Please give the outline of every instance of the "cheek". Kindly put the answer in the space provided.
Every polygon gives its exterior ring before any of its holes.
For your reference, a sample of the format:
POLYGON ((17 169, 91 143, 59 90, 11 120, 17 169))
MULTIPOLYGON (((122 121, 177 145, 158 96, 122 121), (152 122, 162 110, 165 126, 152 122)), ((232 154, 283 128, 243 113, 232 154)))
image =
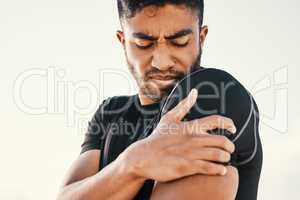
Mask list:
POLYGON ((126 42, 126 50, 127 58, 128 62, 132 65, 139 74, 143 74, 144 72, 147 68, 147 66, 151 66, 149 65, 151 58, 151 53, 147 51, 142 51, 138 49, 132 44, 128 42, 126 42))

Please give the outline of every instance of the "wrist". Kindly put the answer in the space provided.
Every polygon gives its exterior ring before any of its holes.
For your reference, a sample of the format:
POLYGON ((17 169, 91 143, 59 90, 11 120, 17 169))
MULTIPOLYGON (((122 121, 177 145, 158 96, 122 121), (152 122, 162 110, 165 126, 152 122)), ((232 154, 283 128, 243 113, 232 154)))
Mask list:
POLYGON ((136 154, 134 152, 139 150, 134 147, 138 144, 133 144, 124 151, 119 155, 115 162, 117 163, 119 171, 119 173, 128 175, 131 179, 135 179, 140 181, 144 181, 147 179, 144 175, 143 177, 143 168, 144 170, 142 159, 138 158, 136 154))

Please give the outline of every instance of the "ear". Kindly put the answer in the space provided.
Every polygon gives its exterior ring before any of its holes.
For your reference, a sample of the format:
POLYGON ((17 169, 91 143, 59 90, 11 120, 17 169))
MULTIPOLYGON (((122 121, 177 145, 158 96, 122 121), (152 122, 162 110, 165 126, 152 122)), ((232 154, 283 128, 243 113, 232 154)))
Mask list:
POLYGON ((125 41, 124 34, 122 31, 118 30, 116 33, 116 35, 119 41, 123 47, 124 49, 125 45, 125 41))
POLYGON ((200 44, 202 49, 203 49, 204 43, 208 33, 208 26, 204 25, 206 26, 201 27, 201 30, 199 34, 201 35, 199 35, 200 39, 200 44))

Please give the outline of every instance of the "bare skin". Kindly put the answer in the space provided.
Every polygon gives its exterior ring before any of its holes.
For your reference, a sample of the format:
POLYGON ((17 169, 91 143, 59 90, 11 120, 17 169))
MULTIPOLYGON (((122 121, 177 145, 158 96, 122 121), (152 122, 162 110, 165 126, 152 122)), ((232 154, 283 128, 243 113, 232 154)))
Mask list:
POLYGON ((212 116, 188 122, 182 122, 181 120, 195 103, 197 96, 197 91, 193 90, 188 97, 181 102, 172 110, 161 118, 160 122, 154 131, 150 136, 131 145, 113 162, 98 173, 99 151, 91 151, 81 155, 73 165, 63 184, 62 189, 58 197, 59 200, 69 199, 80 200, 87 199, 91 200, 98 199, 132 199, 141 187, 146 179, 152 179, 158 181, 154 190, 153 199, 169 199, 169 195, 175 195, 181 197, 188 195, 196 197, 211 195, 209 199, 219 199, 220 196, 227 197, 224 199, 234 199, 237 188, 237 174, 235 169, 231 167, 225 167, 221 164, 217 164, 212 162, 226 162, 230 160, 230 155, 234 150, 234 144, 229 141, 226 137, 209 135, 207 131, 217 127, 226 129, 235 133, 235 127, 232 120, 219 116, 212 116), (199 187, 188 187, 195 182, 199 182, 199 187), (171 124, 174 127, 170 135, 170 129, 164 127, 171 124), (184 190, 173 190, 177 187, 187 188, 184 190), (202 187, 206 187, 210 190, 198 190, 202 187))
POLYGON ((172 76, 175 81, 180 79, 179 74, 186 74, 190 72, 191 68, 199 58, 200 49, 203 48, 206 37, 208 33, 208 26, 199 27, 197 14, 184 6, 179 6, 167 5, 164 7, 156 9, 150 6, 145 8, 133 18, 122 20, 123 30, 117 32, 117 36, 124 50, 128 66, 139 87, 139 96, 142 104, 145 105, 160 101, 163 96, 166 95, 166 88, 172 88, 165 84, 156 83, 159 76, 172 76))
POLYGON ((183 178, 178 180, 165 183, 157 183, 151 196, 151 200, 170 200, 168 199, 177 200, 182 200, 186 199, 191 200, 204 200, 208 199, 213 200, 231 200, 235 199, 236 194, 238 186, 238 174, 237 169, 231 166, 227 166, 227 173, 223 176, 215 176, 195 175, 188 177, 183 178))
MULTIPOLYGON (((230 155, 234 150, 234 144, 224 137, 208 135, 206 131, 216 128, 224 128, 234 132, 235 127, 232 120, 219 116, 212 116, 189 122, 180 122, 195 102, 196 94, 192 94, 184 100, 162 118, 158 126, 150 136, 133 144, 120 154, 117 159, 100 171, 98 167, 100 154, 98 150, 89 151, 81 155, 74 163, 66 176, 57 199, 62 200, 108 200, 128 200, 133 198, 142 186, 146 179, 152 179, 157 182, 153 191, 152 199, 169 200, 190 199, 231 200, 235 198, 238 184, 238 173, 234 167, 227 167, 213 162, 225 162, 230 159, 230 155)), ((122 31, 117 31, 117 36, 125 52, 128 65, 140 89, 138 94, 142 105, 147 105, 159 101, 165 94, 165 89, 172 86, 168 84, 168 76, 172 76, 176 81, 178 74, 187 74, 196 60, 201 48, 203 48, 205 39, 208 32, 207 26, 199 27, 196 14, 183 6, 167 5, 161 8, 147 7, 133 17, 122 21, 122 31)))

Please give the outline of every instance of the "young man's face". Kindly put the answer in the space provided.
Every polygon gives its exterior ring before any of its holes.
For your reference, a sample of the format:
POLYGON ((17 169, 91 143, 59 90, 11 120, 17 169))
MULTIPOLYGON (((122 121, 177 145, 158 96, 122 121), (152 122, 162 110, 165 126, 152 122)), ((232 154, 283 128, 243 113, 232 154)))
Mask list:
POLYGON ((130 70, 136 80, 139 87, 139 95, 141 103, 145 105, 160 101, 164 96, 168 94, 173 87, 175 83, 192 70, 195 66, 199 65, 201 56, 203 43, 208 31, 206 25, 200 29, 198 22, 198 17, 196 12, 184 6, 167 5, 162 7, 149 6, 137 13, 134 17, 123 20, 123 32, 118 31, 117 35, 124 48, 127 61, 130 70))

